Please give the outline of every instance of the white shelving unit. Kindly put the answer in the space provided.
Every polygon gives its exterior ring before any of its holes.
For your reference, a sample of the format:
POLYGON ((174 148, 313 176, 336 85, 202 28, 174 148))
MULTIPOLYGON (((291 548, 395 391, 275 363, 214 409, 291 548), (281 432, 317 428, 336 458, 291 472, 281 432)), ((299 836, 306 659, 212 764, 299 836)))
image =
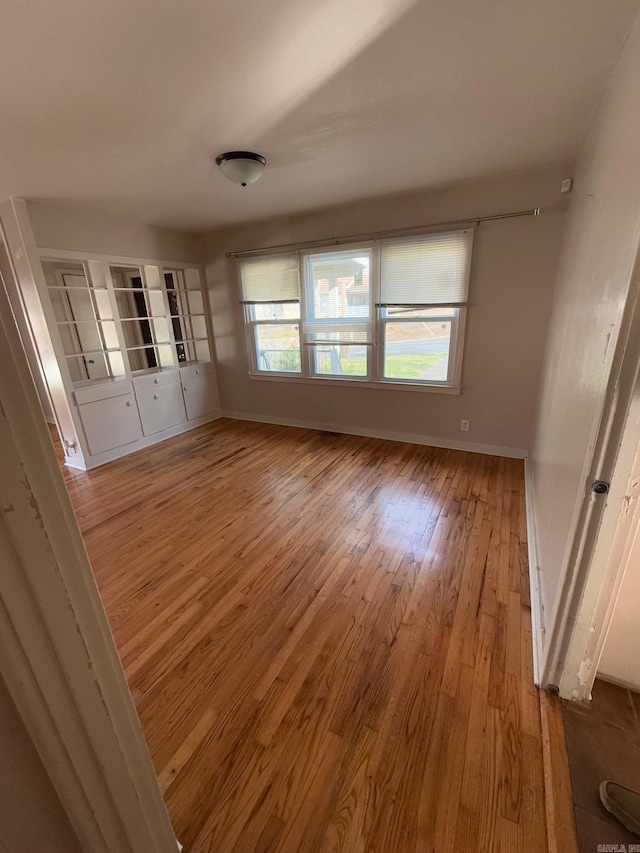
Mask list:
POLYGON ((89 469, 218 417, 219 401, 212 352, 212 334, 206 293, 199 266, 40 249, 37 263, 32 263, 38 300, 26 299, 42 370, 55 413, 64 410, 66 417, 57 419, 68 466, 89 469), (47 329, 39 346, 37 329, 47 329), (45 354, 52 348, 55 362, 45 354))

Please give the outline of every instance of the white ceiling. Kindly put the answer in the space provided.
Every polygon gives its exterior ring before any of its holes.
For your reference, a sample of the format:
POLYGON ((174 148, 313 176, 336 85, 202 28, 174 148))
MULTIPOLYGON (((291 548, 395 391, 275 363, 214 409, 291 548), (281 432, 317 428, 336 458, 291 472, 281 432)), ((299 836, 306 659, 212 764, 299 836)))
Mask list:
POLYGON ((637 0, 307 0, 3 0, 0 32, 0 195, 54 199, 153 224, 196 230, 370 197, 562 163, 574 156, 636 13, 637 0), (268 158, 267 170, 259 182, 244 189, 227 182, 212 163, 217 153, 238 148, 258 151, 268 158))

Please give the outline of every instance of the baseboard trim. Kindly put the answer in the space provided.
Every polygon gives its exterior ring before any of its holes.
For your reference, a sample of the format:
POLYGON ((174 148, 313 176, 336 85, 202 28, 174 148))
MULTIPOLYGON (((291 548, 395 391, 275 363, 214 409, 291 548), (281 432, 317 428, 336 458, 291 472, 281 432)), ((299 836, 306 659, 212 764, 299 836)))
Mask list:
POLYGON ((328 422, 317 422, 287 418, 272 417, 266 415, 235 411, 223 411, 221 416, 225 418, 307 429, 329 431, 345 434, 441 448, 512 458, 526 459, 528 451, 518 448, 475 443, 409 433, 361 428, 348 425, 328 422))
POLYGON ((533 661, 534 683, 540 687, 541 669, 545 629, 544 624, 539 571, 539 553, 537 537, 533 482, 530 459, 526 458, 525 463, 525 500, 530 592, 532 631, 533 661))
POLYGON ((630 690, 637 693, 640 692, 640 684, 613 676, 598 670, 596 678, 607 682, 622 688, 630 690))
POLYGON ((87 471, 87 467, 83 461, 81 461, 74 457, 69 457, 65 455, 64 460, 67 467, 77 470, 85 472, 87 471))

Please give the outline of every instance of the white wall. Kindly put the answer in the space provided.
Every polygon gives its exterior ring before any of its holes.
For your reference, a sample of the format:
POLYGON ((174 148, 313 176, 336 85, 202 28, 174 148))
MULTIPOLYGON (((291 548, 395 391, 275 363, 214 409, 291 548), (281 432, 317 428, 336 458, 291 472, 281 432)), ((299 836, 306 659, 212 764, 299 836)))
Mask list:
POLYGON ((563 223, 564 201, 558 187, 567 170, 553 170, 474 183, 459 187, 373 200, 289 218, 280 218, 202 235, 201 242, 210 290, 217 354, 219 383, 223 410, 270 417, 326 423, 364 429, 411 434, 519 449, 528 449, 563 223), (544 208, 544 215, 482 224, 475 237, 461 395, 455 396, 407 391, 251 380, 249 375, 234 261, 225 257, 225 252, 299 241, 322 239, 536 207, 544 208), (460 419, 470 419, 469 433, 460 433, 460 419))
POLYGON ((6 853, 79 853, 80 846, 28 734, 3 681, 0 677, 0 851, 6 853))
POLYGON ((559 581, 570 548, 603 406, 617 336, 636 258, 640 229, 640 24, 636 22, 581 152, 576 168, 547 348, 531 467, 534 488, 542 593, 546 621, 549 626, 557 599, 559 581))
POLYGON ((37 246, 41 248, 51 248, 163 260, 169 260, 195 263, 198 259, 198 251, 195 237, 190 234, 109 217, 88 212, 82 208, 58 203, 27 201, 27 208, 37 246))

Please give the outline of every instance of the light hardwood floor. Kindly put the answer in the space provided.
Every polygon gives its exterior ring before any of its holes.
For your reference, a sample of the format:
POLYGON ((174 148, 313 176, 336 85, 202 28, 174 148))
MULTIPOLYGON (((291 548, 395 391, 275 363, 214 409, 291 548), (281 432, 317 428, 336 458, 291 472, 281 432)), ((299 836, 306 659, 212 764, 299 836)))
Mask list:
POLYGON ((66 480, 176 832, 188 853, 358 851, 389 853, 547 851, 540 705, 533 683, 522 461, 291 428, 220 420, 85 474, 64 469, 66 480))

